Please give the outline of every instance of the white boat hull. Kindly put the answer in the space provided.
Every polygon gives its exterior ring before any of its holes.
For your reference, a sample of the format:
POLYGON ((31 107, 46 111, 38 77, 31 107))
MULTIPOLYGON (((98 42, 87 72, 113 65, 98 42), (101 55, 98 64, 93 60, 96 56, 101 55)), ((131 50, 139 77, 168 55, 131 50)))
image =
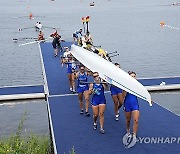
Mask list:
POLYGON ((94 72, 98 72, 101 78, 107 82, 116 86, 138 97, 149 102, 149 105, 152 106, 151 99, 151 97, 149 93, 145 87, 135 79, 133 78, 127 73, 121 69, 116 66, 112 63, 102 58, 98 55, 83 48, 75 45, 72 45, 71 48, 72 55, 85 66, 89 69, 94 72))

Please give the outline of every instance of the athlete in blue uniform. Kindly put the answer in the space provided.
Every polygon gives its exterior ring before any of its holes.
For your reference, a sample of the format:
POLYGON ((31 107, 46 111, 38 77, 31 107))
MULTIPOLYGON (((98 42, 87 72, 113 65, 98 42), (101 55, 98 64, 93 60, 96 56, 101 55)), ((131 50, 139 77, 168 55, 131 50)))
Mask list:
POLYGON ((84 95, 86 103, 85 106, 85 111, 86 109, 85 115, 89 117, 90 115, 88 111, 89 109, 89 86, 87 82, 88 80, 88 74, 89 73, 85 72, 85 67, 82 65, 80 65, 79 68, 79 72, 76 73, 76 79, 78 80, 77 87, 78 96, 79 100, 80 108, 81 112, 79 113, 82 114, 84 113, 83 96, 84 95))
MULTIPOLYGON (((111 85, 110 89, 112 98, 114 103, 114 108, 115 116, 115 120, 118 121, 119 119, 119 110, 121 107, 123 103, 123 100, 122 91, 123 93, 122 89, 119 88, 115 86, 111 85)), ((120 65, 117 63, 115 63, 116 66, 120 68, 120 65)))
POLYGON ((134 95, 129 93, 126 93, 126 96, 124 102, 124 111, 129 112, 131 112, 135 110, 139 110, 139 106, 137 98, 138 97, 134 95))
POLYGON ((74 61, 73 57, 69 57, 68 60, 68 62, 64 64, 67 64, 67 73, 70 87, 70 91, 74 93, 76 93, 75 88, 75 76, 74 72, 75 74, 76 65, 74 61))
POLYGON ((106 89, 108 88, 106 83, 102 83, 100 78, 98 72, 94 72, 93 75, 94 79, 94 83, 91 83, 89 89, 89 94, 93 94, 92 98, 92 102, 91 105, 92 103, 93 117, 93 122, 94 120, 93 127, 95 131, 97 128, 97 119, 99 115, 100 119, 99 117, 100 127, 100 133, 104 134, 105 133, 104 126, 104 113, 106 105, 106 101, 104 93, 104 88, 106 89))
MULTIPOLYGON (((133 127, 133 140, 137 141, 136 140, 136 135, 138 128, 139 111, 139 106, 137 98, 135 95, 128 93, 125 92, 126 94, 124 102, 124 110, 126 118, 126 123, 127 133, 127 137, 130 133, 130 127, 131 115, 133 115, 133 122, 134 120, 133 127)), ((133 76, 131 77, 136 78, 136 73, 134 72, 128 72, 130 76, 133 76)))

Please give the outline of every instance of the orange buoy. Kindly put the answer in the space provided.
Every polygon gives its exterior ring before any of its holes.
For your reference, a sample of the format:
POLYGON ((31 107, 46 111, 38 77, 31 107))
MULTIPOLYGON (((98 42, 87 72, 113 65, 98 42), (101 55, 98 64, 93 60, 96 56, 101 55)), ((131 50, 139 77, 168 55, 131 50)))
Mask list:
POLYGON ((29 19, 33 19, 33 16, 31 12, 30 11, 29 18, 29 19))
POLYGON ((160 24, 160 26, 164 26, 165 25, 164 21, 161 21, 160 24))

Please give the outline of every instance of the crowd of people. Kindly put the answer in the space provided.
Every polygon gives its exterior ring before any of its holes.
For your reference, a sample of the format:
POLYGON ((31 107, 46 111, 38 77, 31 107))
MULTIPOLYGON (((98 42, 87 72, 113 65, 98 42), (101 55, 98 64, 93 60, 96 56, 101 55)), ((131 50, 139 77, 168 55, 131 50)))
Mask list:
MULTIPOLYGON (((106 103, 105 90, 110 90, 110 92, 114 106, 114 118, 117 122, 119 119, 120 113, 119 111, 122 106, 125 114, 126 128, 126 138, 131 135, 133 140, 136 140, 136 136, 138 128, 139 110, 139 106, 138 101, 136 96, 129 93, 113 85, 110 85, 101 79, 98 72, 92 72, 75 59, 71 53, 69 47, 65 47, 61 50, 64 52, 60 59, 61 66, 67 65, 67 74, 69 86, 69 90, 74 94, 77 93, 78 95, 80 114, 85 116, 90 117, 89 106, 91 103, 93 115, 93 129, 96 130, 99 124, 99 129, 101 134, 105 134, 104 123, 105 119, 104 115, 106 107, 106 103), (133 129, 131 134, 130 127, 130 122, 133 117, 133 129), (91 75, 95 81, 91 82, 88 82, 91 75), (92 99, 90 102, 90 95, 92 95, 92 99), (98 121, 99 118, 99 122, 98 121)), ((93 42, 92 37, 88 31, 84 36, 82 33, 82 29, 78 29, 80 30, 73 32, 73 42, 86 49, 98 54, 105 59, 106 53, 102 48, 98 49, 93 46, 93 42)), ((60 39, 60 35, 56 32, 51 36, 54 38, 52 44, 54 50, 54 54, 55 58, 58 55, 59 47, 61 47, 60 39)), ((136 78, 136 72, 128 72, 131 77, 136 78)), ((120 68, 120 64, 114 62, 114 65, 120 68)))
MULTIPOLYGON (((101 79, 98 72, 93 72, 89 70, 74 58, 70 51, 68 47, 61 48, 61 35, 56 31, 49 36, 53 38, 52 45, 54 52, 54 56, 57 57, 60 50, 64 52, 62 58, 61 56, 60 62, 62 66, 67 65, 67 74, 69 86, 69 90, 74 94, 77 93, 79 102, 80 114, 85 116, 90 117, 89 108, 90 103, 92 107, 93 117, 93 129, 97 131, 98 124, 99 122, 99 127, 100 133, 103 134, 105 133, 104 124, 105 119, 104 115, 106 107, 106 103, 105 90, 110 90, 110 92, 114 106, 114 118, 117 122, 119 119, 120 113, 119 111, 122 106, 125 114, 126 128, 126 136, 133 136, 133 140, 136 140, 136 136, 138 128, 138 121, 140 113, 139 112, 139 106, 137 96, 129 93, 113 85, 109 85, 108 83, 101 79), (131 134, 130 127, 130 122, 133 117, 133 130, 131 134), (92 82, 88 82, 89 76, 93 77, 94 81, 92 82), (92 99, 90 102, 90 95, 92 95, 92 99), (77 85, 75 84, 77 80, 77 85), (98 123, 98 119, 99 117, 99 121, 98 123), (85 104, 84 102, 85 99, 85 104)), ((112 62, 108 54, 104 49, 100 48, 94 46, 92 37, 89 31, 86 32, 86 34, 82 34, 82 28, 74 32, 72 36, 73 38, 73 43, 76 43, 83 48, 84 48, 97 54, 103 58, 112 62)), ((37 22, 35 27, 39 32, 38 37, 38 41, 45 40, 44 35, 42 31, 42 26, 41 22, 37 22)), ((136 73, 132 71, 128 72, 131 77, 136 78, 136 73)), ((120 64, 114 63, 116 67, 120 68, 120 64)))
MULTIPOLYGON (((91 104, 93 113, 93 129, 96 130, 99 122, 99 129, 101 134, 105 133, 104 125, 105 117, 104 119, 104 114, 106 107, 106 98, 104 92, 106 90, 110 89, 110 93, 112 98, 112 102, 114 103, 114 118, 117 122, 118 121, 120 116, 119 111, 123 105, 126 121, 126 136, 132 135, 133 136, 133 140, 136 140, 136 136, 138 128, 139 111, 139 107, 137 97, 113 85, 109 85, 99 77, 99 73, 97 72, 92 72, 89 70, 84 66, 76 61, 76 60, 72 55, 68 47, 65 47, 64 51, 65 51, 63 56, 61 57, 61 61, 62 67, 65 63, 67 66, 67 71, 70 90, 73 93, 78 93, 79 105, 80 110, 80 114, 83 115, 83 114, 88 117, 90 116, 89 109, 89 104, 91 104), (131 134, 130 130, 130 122, 133 117, 133 130, 131 134), (93 82, 88 82, 89 75, 90 76, 92 76, 94 80, 93 82), (90 95, 92 95, 92 99, 90 102, 90 95), (76 81, 77 79, 77 85, 75 85, 76 81), (83 103, 83 98, 85 101, 85 103, 83 103), (99 117, 99 121, 98 123, 97 121, 99 117)), ((83 36, 81 31, 80 29, 79 33, 73 33, 73 41, 78 42, 79 37, 76 36, 78 35, 83 36)), ((135 78, 137 73, 133 72, 128 72, 131 77, 135 78)), ((92 36, 90 40, 88 40, 88 44, 92 44, 92 36)), ((120 65, 117 63, 115 63, 116 66, 120 68, 120 65)))

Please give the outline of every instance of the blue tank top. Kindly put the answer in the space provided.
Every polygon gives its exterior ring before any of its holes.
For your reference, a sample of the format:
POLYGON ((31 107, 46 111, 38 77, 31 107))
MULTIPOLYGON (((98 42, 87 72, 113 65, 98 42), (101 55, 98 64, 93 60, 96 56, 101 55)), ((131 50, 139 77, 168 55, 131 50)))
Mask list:
POLYGON ((87 80, 87 76, 86 73, 80 74, 82 73, 79 73, 78 80, 78 87, 85 87, 89 85, 86 83, 81 83, 83 82, 87 82, 88 78, 87 80))
POLYGON ((102 84, 103 83, 99 84, 94 83, 93 86, 94 91, 95 91, 92 97, 92 105, 106 104, 106 99, 104 93, 104 88, 102 84))
POLYGON ((76 67, 76 64, 72 62, 67 62, 67 73, 72 73, 72 69, 74 69, 75 71, 76 67))
POLYGON ((102 84, 103 83, 98 84, 94 83, 93 85, 94 95, 93 93, 93 98, 99 97, 100 98, 104 98, 104 88, 102 84))
POLYGON ((138 97, 134 95, 127 92, 124 102, 124 103, 127 102, 138 102, 137 98, 138 97))

